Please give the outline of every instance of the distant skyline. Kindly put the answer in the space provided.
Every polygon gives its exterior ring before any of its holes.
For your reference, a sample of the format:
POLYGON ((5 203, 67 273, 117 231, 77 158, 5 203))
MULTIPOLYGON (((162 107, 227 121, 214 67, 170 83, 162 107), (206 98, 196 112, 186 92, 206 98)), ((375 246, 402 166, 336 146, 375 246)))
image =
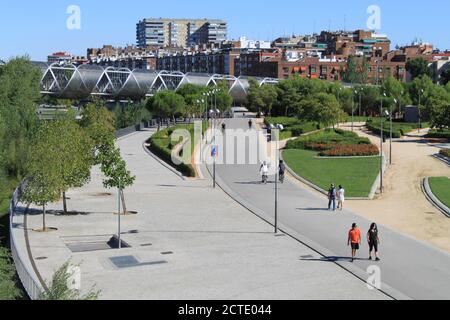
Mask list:
POLYGON ((86 49, 105 45, 124 46, 128 44, 136 44, 136 23, 145 18, 201 18, 222 19, 228 21, 228 37, 233 40, 245 35, 248 39, 265 40, 272 40, 278 37, 303 34, 310 34, 324 30, 346 30, 367 29, 367 8, 373 4, 381 8, 381 30, 376 31, 388 35, 392 42, 392 47, 409 44, 417 38, 432 44, 441 50, 450 49, 450 39, 444 31, 450 6, 450 2, 443 0, 434 1, 432 7, 425 3, 418 4, 414 2, 379 0, 316 1, 290 0, 274 3, 263 3, 250 0, 246 1, 228 0, 225 5, 207 0, 188 1, 176 0, 162 2, 135 0, 128 0, 125 6, 118 6, 114 2, 103 0, 57 0, 47 0, 31 1, 17 0, 3 4, 0 14, 0 59, 6 60, 14 56, 27 54, 34 60, 45 61, 48 54, 59 51, 66 51, 76 55, 86 55, 86 49), (71 30, 67 29, 67 21, 70 15, 66 12, 69 5, 77 5, 81 10, 81 29, 71 30))

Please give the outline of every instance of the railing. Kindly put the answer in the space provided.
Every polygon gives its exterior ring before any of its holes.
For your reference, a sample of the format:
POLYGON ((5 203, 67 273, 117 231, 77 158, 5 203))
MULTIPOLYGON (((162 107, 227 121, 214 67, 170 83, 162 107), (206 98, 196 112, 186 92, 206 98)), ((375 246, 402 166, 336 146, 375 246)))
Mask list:
POLYGON ((26 257, 24 252, 22 252, 16 248, 16 242, 14 234, 14 219, 16 212, 17 206, 19 202, 22 192, 24 185, 24 181, 14 192, 11 200, 9 205, 10 225, 10 240, 11 252, 18 275, 21 282, 30 299, 34 300, 38 300, 42 292, 42 288, 38 282, 38 281, 31 275, 35 273, 27 267, 24 261, 29 260, 28 257, 26 257))

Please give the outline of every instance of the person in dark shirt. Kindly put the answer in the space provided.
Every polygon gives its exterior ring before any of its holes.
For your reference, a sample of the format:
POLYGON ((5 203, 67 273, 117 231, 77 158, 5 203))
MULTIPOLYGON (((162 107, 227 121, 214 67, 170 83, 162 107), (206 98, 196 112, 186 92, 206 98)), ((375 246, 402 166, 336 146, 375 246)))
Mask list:
POLYGON ((332 205, 333 207, 333 211, 336 211, 336 202, 337 192, 336 188, 334 184, 332 184, 328 192, 328 200, 329 198, 328 210, 332 210, 332 205))
POLYGON ((281 183, 284 183, 286 168, 285 164, 283 160, 280 160, 279 167, 279 179, 281 183))
POLYGON ((367 240, 369 245, 370 251, 370 255, 369 260, 372 260, 372 253, 374 250, 375 254, 375 259, 376 261, 380 261, 380 259, 378 255, 378 251, 380 242, 378 229, 376 224, 374 223, 373 222, 367 234, 367 240))

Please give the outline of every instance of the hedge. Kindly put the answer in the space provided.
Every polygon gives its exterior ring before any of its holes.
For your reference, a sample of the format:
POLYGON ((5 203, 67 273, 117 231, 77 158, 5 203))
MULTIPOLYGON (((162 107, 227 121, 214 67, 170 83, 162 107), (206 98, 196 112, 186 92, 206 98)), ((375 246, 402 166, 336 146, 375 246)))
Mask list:
MULTIPOLYGON (((366 127, 373 133, 377 135, 381 135, 381 127, 373 124, 374 123, 368 122, 367 121, 366 127)), ((395 138, 401 138, 403 134, 402 130, 395 130, 395 128, 392 132, 392 137, 395 138)), ((383 135, 386 137, 390 137, 390 128, 386 129, 387 128, 383 128, 383 135)), ((411 127, 411 129, 410 132, 412 129, 411 127)))
POLYGON ((162 160, 168 164, 173 167, 184 175, 188 177, 195 177, 196 174, 194 168, 189 163, 188 165, 183 163, 178 165, 175 165, 172 161, 172 150, 163 146, 162 146, 155 142, 157 140, 150 139, 149 142, 149 150, 152 152, 162 160))
POLYGON ((304 134, 318 130, 320 130, 320 126, 315 123, 309 122, 304 122, 294 117, 267 117, 264 121, 266 126, 279 124, 283 125, 284 129, 280 134, 280 138, 285 138, 298 137, 304 134))
POLYGON ((450 149, 441 149, 440 151, 440 155, 444 156, 450 159, 450 149))
POLYGON ((450 130, 432 130, 426 135, 426 139, 427 138, 445 139, 450 140, 450 130))
POLYGON ((314 144, 321 145, 370 145, 371 143, 368 138, 363 138, 359 137, 356 133, 345 131, 339 129, 335 130, 328 129, 308 136, 301 137, 297 139, 288 142, 286 148, 289 149, 299 149, 308 150, 308 145, 314 144))
MULTIPOLYGON (((161 131, 153 135, 148 141, 149 145, 148 149, 165 162, 187 177, 195 177, 196 173, 194 167, 190 164, 183 164, 175 165, 172 161, 172 149, 177 145, 173 145, 169 138, 176 129, 186 129, 185 125, 179 125, 161 131)), ((191 134, 191 139, 193 140, 193 125, 189 125, 189 130, 191 134)), ((191 143, 192 153, 194 150, 195 145, 192 140, 191 143)), ((204 124, 203 127, 203 131, 206 131, 208 125, 204 124)))

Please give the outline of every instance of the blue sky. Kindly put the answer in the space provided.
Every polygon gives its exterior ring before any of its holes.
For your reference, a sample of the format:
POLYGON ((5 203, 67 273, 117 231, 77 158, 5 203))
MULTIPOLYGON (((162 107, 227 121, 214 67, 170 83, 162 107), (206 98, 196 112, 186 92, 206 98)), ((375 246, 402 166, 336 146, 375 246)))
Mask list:
POLYGON ((449 0, 438 0, 431 2, 380 0, 332 0, 294 0, 272 1, 234 0, 219 1, 197 0, 170 0, 166 1, 144 0, 113 1, 109 0, 40 0, 34 1, 14 0, 1 0, 0 19, 0 59, 7 59, 13 56, 27 54, 34 60, 45 60, 49 53, 57 51, 68 51, 78 55, 85 55, 87 47, 99 47, 104 44, 123 45, 135 43, 135 26, 137 21, 146 17, 195 18, 219 18, 227 20, 229 25, 229 38, 235 38, 244 35, 250 38, 267 40, 286 34, 305 34, 317 31, 331 29, 343 29, 345 20, 347 29, 366 29, 366 22, 369 16, 366 12, 369 5, 378 5, 381 9, 381 32, 388 34, 394 44, 407 44, 416 38, 432 43, 440 49, 450 49, 450 38, 447 34, 447 23, 450 4, 449 0), (68 5, 78 5, 81 10, 81 30, 68 30, 65 25, 69 16, 66 12, 68 5))

